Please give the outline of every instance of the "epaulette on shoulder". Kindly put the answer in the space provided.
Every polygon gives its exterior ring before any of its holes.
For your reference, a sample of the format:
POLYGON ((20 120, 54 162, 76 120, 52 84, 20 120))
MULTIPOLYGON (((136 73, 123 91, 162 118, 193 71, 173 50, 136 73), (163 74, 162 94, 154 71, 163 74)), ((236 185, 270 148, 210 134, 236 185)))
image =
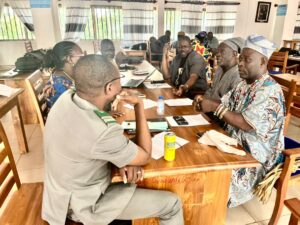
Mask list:
POLYGON ((117 123, 116 122, 116 120, 108 113, 104 111, 94 110, 94 111, 99 118, 101 118, 106 125, 113 124, 117 123))

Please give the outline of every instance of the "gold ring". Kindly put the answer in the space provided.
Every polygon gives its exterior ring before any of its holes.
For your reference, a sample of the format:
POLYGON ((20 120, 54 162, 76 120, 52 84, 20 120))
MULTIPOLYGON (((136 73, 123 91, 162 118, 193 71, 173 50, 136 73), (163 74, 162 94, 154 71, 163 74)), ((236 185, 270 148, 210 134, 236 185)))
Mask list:
POLYGON ((143 173, 141 171, 137 171, 138 175, 139 174, 143 173))

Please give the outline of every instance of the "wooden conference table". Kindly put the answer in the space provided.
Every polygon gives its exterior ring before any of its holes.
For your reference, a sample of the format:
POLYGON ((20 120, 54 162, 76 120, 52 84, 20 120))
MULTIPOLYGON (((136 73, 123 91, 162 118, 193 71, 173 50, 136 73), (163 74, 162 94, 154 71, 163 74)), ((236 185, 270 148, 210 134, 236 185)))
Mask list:
MULTIPOLYGON (((249 153, 245 157, 224 153, 215 148, 198 143, 195 133, 215 129, 221 132, 221 128, 214 123, 205 126, 183 127, 170 128, 176 135, 189 141, 189 143, 183 146, 176 151, 176 159, 172 162, 167 162, 162 158, 158 160, 152 159, 149 164, 144 167, 145 173, 145 179, 137 185, 140 187, 163 190, 168 190, 178 194, 183 202, 184 211, 185 225, 221 225, 225 223, 231 173, 233 169, 259 166, 258 163, 249 153)), ((147 98, 157 101, 159 95, 163 95, 165 99, 177 98, 172 94, 172 89, 144 89, 142 88, 137 90, 147 95, 147 98)), ((193 110, 193 106, 170 107, 165 105, 165 116, 178 115, 186 115, 199 114, 193 110)), ((134 111, 129 109, 123 109, 125 112, 125 116, 118 118, 118 122, 134 119, 134 111)), ((146 219, 142 220, 135 220, 134 225, 150 225, 158 224, 155 219, 146 219)), ((145 110, 147 119, 158 117, 156 113, 156 107, 145 110)), ((157 70, 156 78, 161 75, 157 70)), ((113 181, 121 178, 119 177, 114 177, 113 181)), ((144 64, 151 68, 145 61, 144 64)))

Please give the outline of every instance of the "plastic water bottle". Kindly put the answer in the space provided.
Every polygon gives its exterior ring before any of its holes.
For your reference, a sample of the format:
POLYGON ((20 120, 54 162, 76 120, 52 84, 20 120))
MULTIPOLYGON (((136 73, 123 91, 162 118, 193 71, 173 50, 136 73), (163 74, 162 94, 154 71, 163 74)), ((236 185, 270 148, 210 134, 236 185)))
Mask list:
POLYGON ((163 96, 159 96, 157 103, 157 114, 161 116, 164 115, 164 98, 163 96))

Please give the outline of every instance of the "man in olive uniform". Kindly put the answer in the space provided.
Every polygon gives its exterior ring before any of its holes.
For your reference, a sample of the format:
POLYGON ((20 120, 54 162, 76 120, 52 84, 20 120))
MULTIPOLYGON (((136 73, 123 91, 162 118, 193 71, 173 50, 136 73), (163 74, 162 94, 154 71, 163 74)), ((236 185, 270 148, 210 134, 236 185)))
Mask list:
POLYGON ((123 134, 123 129, 110 115, 103 110, 105 106, 115 99, 121 91, 120 76, 118 71, 109 60, 100 55, 89 55, 80 59, 74 69, 74 75, 76 92, 70 91, 64 93, 58 100, 51 110, 47 119, 44 136, 45 166, 45 183, 44 187, 42 217, 52 225, 64 225, 67 216, 73 220, 81 222, 86 225, 105 225, 116 219, 125 220, 152 217, 159 217, 161 225, 183 225, 182 205, 178 197, 170 192, 136 188, 135 182, 141 178, 142 172, 137 166, 145 165, 151 159, 151 138, 147 124, 143 103, 139 98, 129 95, 120 97, 122 101, 134 105, 137 127, 136 144, 127 139, 123 134), (126 178, 124 183, 111 184, 111 172, 110 167, 111 163, 120 168, 122 176, 126 178))

